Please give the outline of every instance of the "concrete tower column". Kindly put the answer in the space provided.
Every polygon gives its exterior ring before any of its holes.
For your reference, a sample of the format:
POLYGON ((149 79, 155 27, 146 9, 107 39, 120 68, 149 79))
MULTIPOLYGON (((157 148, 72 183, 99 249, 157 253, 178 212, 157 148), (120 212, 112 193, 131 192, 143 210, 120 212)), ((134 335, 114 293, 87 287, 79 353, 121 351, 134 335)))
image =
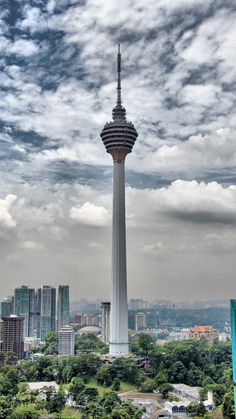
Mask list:
POLYGON ((126 236, 125 213, 125 181, 124 160, 113 160, 113 212, 112 235, 112 290, 111 311, 110 342, 109 351, 111 355, 122 356, 128 354, 128 319, 127 296, 127 285, 126 262, 126 236))

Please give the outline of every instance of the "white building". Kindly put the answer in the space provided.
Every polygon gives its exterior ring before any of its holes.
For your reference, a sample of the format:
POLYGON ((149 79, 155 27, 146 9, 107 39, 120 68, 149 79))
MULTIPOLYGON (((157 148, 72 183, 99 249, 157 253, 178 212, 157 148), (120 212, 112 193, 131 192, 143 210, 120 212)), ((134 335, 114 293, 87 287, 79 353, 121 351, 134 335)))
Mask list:
POLYGON ((165 402, 164 406, 167 411, 172 414, 184 415, 185 416, 187 412, 187 408, 190 404, 190 400, 189 402, 185 401, 180 401, 178 402, 174 401, 172 402, 168 401, 166 402, 165 402))
POLYGON ((75 336, 74 331, 72 327, 68 325, 61 327, 59 334, 58 351, 58 355, 65 356, 67 356, 74 355, 75 339, 74 334, 75 336))
POLYGON ((213 393, 212 391, 208 391, 207 398, 208 396, 207 400, 203 401, 203 403, 207 412, 212 412, 213 408, 214 410, 215 405, 213 399, 213 393))

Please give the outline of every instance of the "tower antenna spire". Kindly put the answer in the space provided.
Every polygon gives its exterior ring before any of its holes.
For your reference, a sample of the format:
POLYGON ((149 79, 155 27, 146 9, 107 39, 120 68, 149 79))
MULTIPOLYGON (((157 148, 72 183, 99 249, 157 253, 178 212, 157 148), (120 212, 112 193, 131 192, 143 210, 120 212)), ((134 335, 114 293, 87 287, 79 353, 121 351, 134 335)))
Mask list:
POLYGON ((117 107, 121 107, 122 106, 121 101, 121 56, 120 47, 120 43, 118 43, 117 63, 117 71, 118 75, 117 84, 117 107))

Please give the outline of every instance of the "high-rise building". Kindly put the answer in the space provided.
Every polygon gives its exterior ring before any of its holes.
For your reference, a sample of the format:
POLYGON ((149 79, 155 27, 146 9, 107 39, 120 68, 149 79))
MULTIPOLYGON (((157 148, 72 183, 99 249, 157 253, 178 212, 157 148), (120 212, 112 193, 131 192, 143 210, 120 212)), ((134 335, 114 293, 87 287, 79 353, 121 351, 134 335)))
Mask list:
POLYGON ((23 316, 24 318, 24 336, 26 337, 33 336, 34 332, 35 324, 35 290, 26 286, 22 286, 19 288, 15 288, 15 292, 14 313, 18 316, 23 316))
POLYGON ((2 336, 3 340, 2 345, 2 351, 9 354, 13 352, 18 359, 22 358, 23 354, 24 347, 23 336, 23 326, 24 318, 20 316, 12 315, 8 317, 3 317, 3 327, 2 336))
POLYGON ((1 303, 1 317, 7 317, 14 313, 14 297, 12 296, 8 296, 8 297, 4 299, 1 303))
POLYGON ((117 57, 117 71, 118 75, 117 90, 117 102, 112 112, 113 122, 106 123, 100 135, 108 153, 110 153, 113 159, 113 210, 112 233, 112 289, 111 312, 111 323, 109 353, 114 356, 118 356, 127 355, 129 351, 128 340, 128 316, 127 293, 126 253, 126 238, 125 215, 125 158, 131 151, 138 135, 134 125, 126 120, 126 109, 122 106, 121 97, 121 60, 120 47, 119 45, 117 57))
POLYGON ((70 324, 69 323, 69 286, 67 285, 59 285, 58 290, 57 309, 57 326, 58 332, 62 327, 62 326, 70 324))
POLYGON ((135 316, 135 329, 136 331, 140 331, 146 329, 147 325, 147 317, 145 313, 137 313, 135 316))
POLYGON ((233 373, 234 393, 234 405, 236 408, 236 299, 231 299, 230 302, 230 308, 231 328, 232 348, 232 363, 233 373))
POLYGON ((138 310, 142 310, 147 308, 147 302, 142 299, 130 299, 129 304, 129 309, 132 310, 136 311, 138 310))
POLYGON ((56 331, 56 289, 52 287, 48 286, 42 286, 38 290, 37 297, 37 301, 39 306, 40 312, 40 331, 39 336, 41 341, 45 341, 45 337, 49 331, 56 331))
POLYGON ((102 326, 101 335, 101 340, 105 343, 109 344, 110 340, 110 311, 111 303, 109 302, 102 302, 101 305, 101 328, 102 326))
POLYGON ((69 356, 74 355, 75 340, 74 335, 74 331, 72 327, 68 325, 65 325, 60 329, 59 334, 58 353, 58 355, 63 356, 69 356))

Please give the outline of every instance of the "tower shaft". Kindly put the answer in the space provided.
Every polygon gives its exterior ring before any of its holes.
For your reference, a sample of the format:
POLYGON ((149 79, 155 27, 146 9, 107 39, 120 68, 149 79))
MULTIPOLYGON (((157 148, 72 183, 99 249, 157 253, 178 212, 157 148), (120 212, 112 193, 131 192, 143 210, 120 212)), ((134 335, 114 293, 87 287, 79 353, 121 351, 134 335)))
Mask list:
POLYGON ((113 165, 113 213, 112 236, 112 290, 111 313, 110 342, 109 351, 110 355, 121 356, 128 354, 128 318, 127 295, 126 252, 126 236, 125 213, 125 174, 124 169, 125 165, 124 160, 114 160, 113 165))

